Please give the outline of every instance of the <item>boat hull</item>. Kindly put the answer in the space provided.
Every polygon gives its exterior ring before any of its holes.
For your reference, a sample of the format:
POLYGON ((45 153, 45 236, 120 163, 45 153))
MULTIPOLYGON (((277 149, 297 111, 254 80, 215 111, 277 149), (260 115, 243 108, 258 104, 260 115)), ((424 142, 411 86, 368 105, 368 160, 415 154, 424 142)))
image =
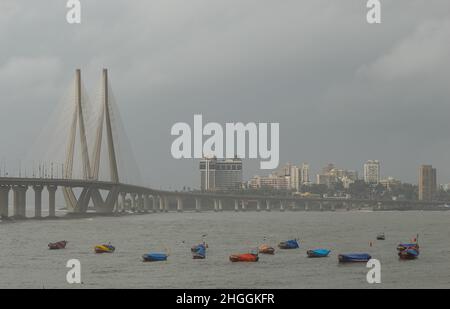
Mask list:
POLYGON ((368 254, 340 254, 338 257, 339 262, 342 263, 366 263, 373 258, 368 254))
POLYGON ((291 240, 287 241, 279 243, 278 247, 281 249, 287 250, 292 249, 298 249, 299 247, 299 245, 297 241, 295 240, 291 240))
POLYGON ((53 243, 49 243, 48 246, 50 250, 58 250, 65 249, 67 244, 67 241, 61 241, 59 242, 53 243))
POLYGON ((151 253, 149 254, 145 254, 142 256, 143 262, 155 262, 166 261, 168 257, 168 255, 161 253, 151 253))
POLYGON ((259 259, 258 255, 252 254, 240 254, 238 255, 231 255, 229 258, 231 262, 258 262, 259 260, 259 259))
POLYGON ((328 257, 331 251, 330 250, 322 249, 319 249, 315 250, 308 250, 307 252, 307 256, 310 258, 321 258, 328 257))
POLYGON ((110 245, 97 245, 99 246, 95 246, 94 250, 96 254, 110 253, 114 253, 116 248, 110 245))

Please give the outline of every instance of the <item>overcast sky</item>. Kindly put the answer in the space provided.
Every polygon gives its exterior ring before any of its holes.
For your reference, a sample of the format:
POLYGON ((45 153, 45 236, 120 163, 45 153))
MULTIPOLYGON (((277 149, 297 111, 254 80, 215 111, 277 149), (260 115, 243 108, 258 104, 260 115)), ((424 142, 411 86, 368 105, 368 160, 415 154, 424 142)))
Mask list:
MULTIPOLYGON (((174 160, 170 153, 172 124, 181 121, 192 123, 194 114, 202 113, 206 122, 280 122, 281 164, 309 162, 314 173, 330 161, 343 168, 361 170, 365 160, 378 158, 382 165, 382 176, 392 176, 416 184, 419 164, 428 163, 437 167, 439 182, 450 183, 450 2, 441 0, 382 0, 382 25, 369 25, 366 21, 366 0, 135 0, 131 1, 99 0, 82 1, 82 25, 69 25, 64 18, 67 11, 64 0, 0 0, 0 158, 12 166, 30 151, 30 146, 69 87, 77 67, 83 70, 84 83, 90 92, 95 92, 103 66, 109 68, 111 83, 130 142, 145 183, 156 188, 179 188, 184 185, 197 187, 199 181, 198 162, 191 160, 174 160)), ((270 172, 259 170, 259 160, 245 162, 245 178, 270 172)))

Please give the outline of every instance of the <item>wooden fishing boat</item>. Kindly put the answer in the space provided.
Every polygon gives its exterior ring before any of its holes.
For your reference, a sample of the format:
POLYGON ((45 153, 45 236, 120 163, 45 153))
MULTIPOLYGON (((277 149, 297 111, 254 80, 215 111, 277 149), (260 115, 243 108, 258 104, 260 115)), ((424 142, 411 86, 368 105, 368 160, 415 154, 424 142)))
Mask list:
POLYGON ((229 258, 231 262, 257 262, 259 259, 258 255, 253 253, 245 253, 247 254, 243 254, 231 255, 229 258))
POLYGON ((168 254, 164 253, 147 253, 149 254, 145 254, 141 257, 143 258, 143 262, 151 262, 166 261, 168 257, 168 254))
POLYGON ((95 249, 95 253, 99 254, 106 253, 113 253, 115 251, 115 247, 109 244, 101 244, 103 245, 99 245, 95 246, 94 251, 95 249))
POLYGON ((275 249, 266 244, 264 244, 258 247, 258 252, 262 254, 268 254, 273 255, 275 253, 275 249))
POLYGON ((278 247, 281 249, 298 249, 299 247, 298 241, 295 238, 294 240, 290 240, 279 243, 278 247))
POLYGON ((200 244, 191 248, 191 252, 193 253, 193 259, 205 259, 206 257, 206 245, 204 244, 200 244))
POLYGON ((313 258, 317 258, 328 257, 331 251, 327 249, 311 249, 313 250, 308 250, 307 253, 308 257, 313 258))
POLYGON ((65 249, 68 242, 64 240, 62 241, 61 241, 54 243, 49 243, 48 246, 50 250, 56 250, 65 249))
POLYGON ((338 257, 340 263, 365 263, 372 259, 371 255, 370 255, 366 253, 351 253, 349 254, 340 254, 338 257))
POLYGON ((398 254, 400 259, 405 260, 411 260, 416 259, 418 258, 420 253, 419 250, 414 249, 410 248, 399 252, 398 254))
POLYGON ((386 238, 384 233, 381 233, 377 235, 376 239, 379 240, 385 240, 386 238))

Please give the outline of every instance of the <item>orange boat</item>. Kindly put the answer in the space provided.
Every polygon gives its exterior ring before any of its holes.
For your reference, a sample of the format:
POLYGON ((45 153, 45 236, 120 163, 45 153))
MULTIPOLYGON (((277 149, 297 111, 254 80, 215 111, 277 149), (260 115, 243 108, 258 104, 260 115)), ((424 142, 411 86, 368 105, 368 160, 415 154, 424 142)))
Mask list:
POLYGON ((245 254, 231 255, 229 258, 231 262, 256 262, 260 259, 259 258, 257 254, 250 253, 247 253, 245 254))
POLYGON ((264 245, 259 246, 258 251, 259 253, 264 254, 269 254, 273 255, 275 253, 275 249, 266 244, 262 244, 264 245))

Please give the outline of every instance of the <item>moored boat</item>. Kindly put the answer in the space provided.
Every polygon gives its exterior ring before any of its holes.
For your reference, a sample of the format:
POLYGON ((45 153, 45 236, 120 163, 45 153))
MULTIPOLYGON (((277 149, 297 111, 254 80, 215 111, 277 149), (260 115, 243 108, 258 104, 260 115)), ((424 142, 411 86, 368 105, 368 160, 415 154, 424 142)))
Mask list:
POLYGON ((102 253, 113 253, 115 251, 115 247, 109 244, 101 244, 103 245, 99 245, 95 246, 94 251, 95 249, 95 253, 101 254, 102 253))
POLYGON ((313 250, 308 250, 307 253, 308 257, 313 258, 317 258, 328 257, 331 251, 327 249, 311 249, 313 250))
POLYGON ((420 248, 418 243, 402 243, 397 246, 397 250, 400 252, 409 249, 414 249, 418 251, 420 248))
POLYGON ((290 240, 279 243, 278 247, 281 249, 298 249, 299 247, 298 241, 295 238, 294 240, 290 240))
POLYGON ((49 243, 48 246, 50 250, 54 250, 65 249, 66 246, 68 242, 64 240, 62 241, 61 241, 54 243, 49 243))
POLYGON ((191 248, 191 252, 193 253, 193 259, 205 259, 206 257, 206 245, 204 244, 200 244, 191 248))
POLYGON ((366 253, 352 253, 348 254, 340 254, 338 257, 340 263, 362 263, 367 262, 372 259, 371 255, 370 255, 366 253))
POLYGON ((386 238, 384 233, 381 233, 377 235, 376 239, 379 240, 385 240, 386 238))
POLYGON ((151 262, 166 261, 168 257, 168 254, 164 253, 147 253, 149 254, 145 254, 141 257, 143 258, 143 262, 151 262))
POLYGON ((258 254, 251 253, 247 253, 245 254, 241 254, 231 255, 229 258, 231 262, 257 262, 259 259, 258 254))
POLYGON ((264 244, 258 247, 258 252, 262 254, 269 254, 273 255, 275 253, 275 249, 266 244, 264 244))
POLYGON ((399 252, 398 254, 400 259, 407 260, 417 259, 420 253, 419 250, 413 249, 414 248, 410 248, 399 252))

